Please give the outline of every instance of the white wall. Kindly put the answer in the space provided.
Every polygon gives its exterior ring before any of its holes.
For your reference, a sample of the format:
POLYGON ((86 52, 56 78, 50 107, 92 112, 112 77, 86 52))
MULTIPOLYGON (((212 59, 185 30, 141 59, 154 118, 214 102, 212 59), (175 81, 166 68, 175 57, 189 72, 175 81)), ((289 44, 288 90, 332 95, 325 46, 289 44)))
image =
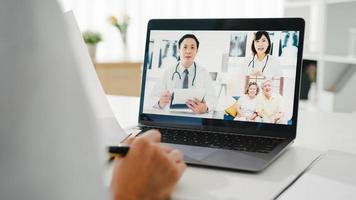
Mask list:
POLYGON ((337 92, 334 99, 334 107, 336 112, 355 112, 356 110, 356 94, 355 96, 356 88, 356 66, 352 66, 353 68, 351 69, 354 69, 348 73, 351 73, 350 78, 340 91, 337 92))
POLYGON ((97 61, 116 61, 121 59, 122 50, 121 45, 120 36, 117 30, 109 24, 108 19, 109 15, 114 15, 119 16, 123 13, 127 13, 131 18, 130 25, 128 31, 128 42, 131 59, 138 60, 143 60, 144 49, 147 24, 148 20, 154 18, 232 18, 255 17, 281 17, 283 14, 283 0, 273 0, 273 2, 265 0, 192 0, 101 0, 58 0, 63 6, 64 10, 73 10, 80 26, 81 30, 91 29, 102 32, 105 40, 98 45, 97 61))

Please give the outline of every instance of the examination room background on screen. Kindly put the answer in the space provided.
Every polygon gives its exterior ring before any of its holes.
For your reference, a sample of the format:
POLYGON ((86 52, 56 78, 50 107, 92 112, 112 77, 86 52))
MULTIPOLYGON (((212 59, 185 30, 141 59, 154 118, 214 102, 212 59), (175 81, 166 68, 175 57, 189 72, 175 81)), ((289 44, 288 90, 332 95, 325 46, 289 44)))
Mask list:
POLYGON ((149 42, 145 65, 146 70, 143 113, 176 116, 182 116, 202 118, 284 124, 291 124, 293 109, 294 93, 296 81, 296 71, 299 36, 299 31, 266 31, 262 30, 250 31, 193 31, 171 30, 152 30, 150 33, 149 42), (194 62, 189 71, 189 87, 182 89, 185 75, 181 68, 179 41, 185 34, 192 34, 199 40, 199 45, 194 62), (189 98, 205 102, 208 107, 207 111, 203 113, 196 113, 184 105, 189 98), (166 107, 159 106, 159 101, 163 94, 168 92, 172 97, 166 107), (266 55, 262 57, 258 56, 258 51, 264 51, 266 55), (262 36, 257 40, 257 35, 262 36), (266 41, 268 50, 266 52, 266 41), (264 37, 267 32, 268 37, 264 37), (179 107, 174 105, 183 105, 179 107))

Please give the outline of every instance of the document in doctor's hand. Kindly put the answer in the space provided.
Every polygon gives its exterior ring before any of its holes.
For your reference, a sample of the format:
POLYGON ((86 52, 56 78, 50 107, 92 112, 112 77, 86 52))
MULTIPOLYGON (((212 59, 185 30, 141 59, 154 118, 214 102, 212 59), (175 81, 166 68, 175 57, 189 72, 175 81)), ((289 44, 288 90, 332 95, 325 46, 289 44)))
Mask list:
POLYGON ((172 93, 172 97, 170 107, 172 109, 188 109, 187 105, 186 104, 187 101, 190 100, 198 99, 199 101, 203 101, 206 93, 206 90, 202 89, 174 89, 172 93))

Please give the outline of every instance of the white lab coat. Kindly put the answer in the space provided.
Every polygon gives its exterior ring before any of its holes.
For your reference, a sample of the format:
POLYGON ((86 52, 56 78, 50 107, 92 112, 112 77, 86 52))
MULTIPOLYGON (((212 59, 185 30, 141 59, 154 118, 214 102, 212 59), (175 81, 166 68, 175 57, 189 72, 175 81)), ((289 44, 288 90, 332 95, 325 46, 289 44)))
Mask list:
POLYGON ((0 7, 0 12, 5 14, 0 19, 0 28, 0 37, 2 41, 0 45, 0 58, 1 62, 0 77, 0 200, 17 200, 21 199, 34 200, 73 200, 84 199, 88 200, 109 199, 109 193, 103 182, 103 168, 100 157, 96 121, 79 74, 78 61, 69 40, 67 29, 63 14, 56 0, 43 1, 39 0, 9 0, 2 3, 0 7))
POLYGON ((245 68, 246 75, 249 75, 255 71, 259 71, 268 79, 280 77, 284 76, 283 75, 282 68, 279 59, 273 56, 269 55, 268 54, 268 59, 267 61, 267 56, 261 61, 258 60, 256 55, 254 55, 254 57, 251 56, 247 58, 243 67, 245 68))
MULTIPOLYGON (((167 89, 171 94, 174 89, 179 89, 183 88, 183 82, 185 75, 183 72, 185 69, 180 63, 176 70, 180 74, 181 78, 175 73, 177 64, 173 65, 166 70, 164 72, 155 85, 149 96, 150 100, 150 105, 155 108, 158 108, 157 104, 161 96, 167 89)), ((196 73, 194 68, 194 64, 188 68, 189 76, 188 89, 203 89, 206 91, 205 100, 207 104, 210 111, 216 108, 215 107, 217 96, 211 77, 209 73, 206 69, 202 67, 198 64, 196 64, 196 73), (195 72, 196 74, 195 80, 193 84, 193 79, 195 72)), ((169 108, 167 105, 165 109, 169 108)))

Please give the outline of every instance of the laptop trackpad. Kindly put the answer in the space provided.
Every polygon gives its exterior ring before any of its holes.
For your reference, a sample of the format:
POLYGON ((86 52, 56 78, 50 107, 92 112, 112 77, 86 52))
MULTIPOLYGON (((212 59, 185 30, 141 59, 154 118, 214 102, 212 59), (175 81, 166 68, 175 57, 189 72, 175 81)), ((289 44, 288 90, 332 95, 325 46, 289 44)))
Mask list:
POLYGON ((167 144, 174 148, 181 150, 184 155, 184 159, 187 163, 194 164, 209 166, 222 167, 227 168, 244 170, 253 171, 259 171, 266 167, 271 159, 271 155, 267 154, 263 154, 251 152, 243 152, 211 148, 185 145, 173 144, 167 144))
POLYGON ((201 161, 206 158, 211 154, 219 150, 217 149, 203 147, 193 146, 174 144, 170 144, 166 143, 168 145, 172 147, 172 148, 179 149, 184 154, 185 160, 200 161, 201 161))

